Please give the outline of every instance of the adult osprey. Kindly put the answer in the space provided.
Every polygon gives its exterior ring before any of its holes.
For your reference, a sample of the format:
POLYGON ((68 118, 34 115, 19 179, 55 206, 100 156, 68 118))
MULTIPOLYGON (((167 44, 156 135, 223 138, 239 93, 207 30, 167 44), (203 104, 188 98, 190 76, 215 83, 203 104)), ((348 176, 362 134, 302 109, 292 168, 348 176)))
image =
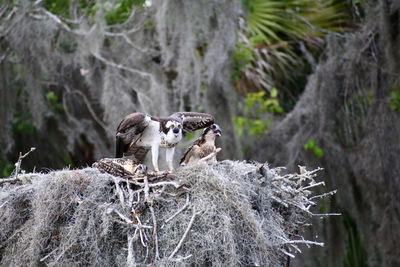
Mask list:
MULTIPOLYGON (((221 136, 222 132, 220 128, 217 124, 214 124, 204 129, 203 133, 187 150, 183 156, 180 161, 180 165, 184 165, 198 161, 203 158, 215 152, 219 152, 215 146, 215 138, 221 136)), ((207 160, 208 163, 216 163, 216 155, 207 160)))
POLYGON ((159 147, 166 147, 166 159, 169 170, 173 170, 173 158, 175 147, 182 138, 182 134, 210 126, 214 123, 214 119, 212 115, 203 113, 187 112, 177 112, 165 118, 159 118, 142 113, 137 112, 128 115, 121 121, 117 129, 116 138, 116 158, 120 157, 133 155, 139 162, 143 162, 147 153, 151 148, 153 166, 155 171, 159 171, 158 162, 159 147))

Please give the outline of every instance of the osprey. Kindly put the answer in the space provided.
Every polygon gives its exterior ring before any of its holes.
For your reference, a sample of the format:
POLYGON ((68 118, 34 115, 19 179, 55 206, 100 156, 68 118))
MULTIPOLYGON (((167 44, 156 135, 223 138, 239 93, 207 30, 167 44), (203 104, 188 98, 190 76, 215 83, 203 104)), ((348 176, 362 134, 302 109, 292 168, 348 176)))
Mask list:
MULTIPOLYGON (((195 162, 215 152, 219 152, 215 146, 215 138, 221 136, 222 132, 220 128, 217 124, 214 124, 204 129, 203 133, 187 150, 183 156, 180 161, 180 165, 185 165, 189 163, 195 162)), ((207 160, 208 163, 216 163, 216 155, 207 160)))
POLYGON ((121 121, 117 129, 116 138, 116 158, 133 155, 139 162, 143 162, 148 151, 151 150, 152 154, 152 162, 155 171, 159 171, 158 164, 159 147, 166 147, 166 159, 169 170, 173 170, 173 158, 175 147, 182 138, 182 134, 210 126, 214 123, 214 119, 212 115, 203 113, 187 112, 177 112, 165 118, 154 117, 144 113, 137 112, 128 115, 121 121))

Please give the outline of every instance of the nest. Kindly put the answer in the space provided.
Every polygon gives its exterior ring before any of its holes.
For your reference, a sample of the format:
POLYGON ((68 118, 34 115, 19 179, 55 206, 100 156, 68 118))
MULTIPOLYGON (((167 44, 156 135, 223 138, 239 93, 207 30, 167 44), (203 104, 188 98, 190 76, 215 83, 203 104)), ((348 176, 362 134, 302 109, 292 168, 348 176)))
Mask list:
POLYGON ((315 205, 313 200, 330 194, 311 196, 310 189, 323 184, 314 182, 315 171, 303 171, 299 174, 279 175, 279 169, 270 169, 264 164, 224 161, 210 166, 204 163, 182 167, 171 174, 154 175, 138 174, 120 177, 101 172, 95 168, 57 171, 46 174, 29 174, 19 175, 25 183, 7 184, 0 188, 0 261, 2 266, 36 266, 42 264, 49 266, 164 266, 201 265, 224 266, 280 266, 301 249, 297 245, 323 244, 305 240, 297 234, 307 223, 313 215, 309 208, 315 205))

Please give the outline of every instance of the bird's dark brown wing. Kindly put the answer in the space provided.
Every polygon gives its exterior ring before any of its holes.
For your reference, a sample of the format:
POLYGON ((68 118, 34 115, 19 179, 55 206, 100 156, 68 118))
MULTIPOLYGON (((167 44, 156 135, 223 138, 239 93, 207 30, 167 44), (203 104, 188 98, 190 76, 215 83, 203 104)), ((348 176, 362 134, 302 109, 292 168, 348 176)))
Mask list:
POLYGON ((116 157, 122 157, 126 153, 127 153, 132 143, 136 142, 148 125, 148 120, 146 120, 146 114, 137 112, 138 113, 133 113, 126 116, 120 123, 117 129, 116 138, 116 157))
POLYGON ((150 149, 151 148, 145 147, 143 147, 135 146, 134 145, 130 147, 124 154, 128 156, 133 155, 138 162, 140 163, 144 163, 145 158, 147 154, 150 149))
POLYGON ((214 122, 214 117, 211 115, 206 113, 188 112, 177 112, 173 114, 169 117, 176 118, 182 122, 183 129, 184 133, 190 132, 207 127, 213 124, 214 122))
POLYGON ((138 112, 134 113, 132 113, 126 116, 120 123, 117 129, 117 134, 120 133, 125 133, 128 131, 132 131, 132 130, 137 134, 143 131, 145 127, 149 124, 145 122, 145 120, 146 114, 138 112))
POLYGON ((200 146, 201 145, 203 140, 203 136, 201 135, 188 147, 181 159, 179 164, 186 163, 189 161, 189 157, 191 156, 191 152, 194 146, 196 145, 200 146))

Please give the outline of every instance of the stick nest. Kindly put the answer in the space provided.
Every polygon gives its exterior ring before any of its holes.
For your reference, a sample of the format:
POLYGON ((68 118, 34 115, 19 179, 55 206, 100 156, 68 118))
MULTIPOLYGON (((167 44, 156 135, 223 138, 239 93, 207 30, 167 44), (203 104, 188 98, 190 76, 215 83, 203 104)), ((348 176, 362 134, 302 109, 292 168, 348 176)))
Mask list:
POLYGON ((0 265, 5 266, 88 266, 171 266, 194 265, 233 266, 243 265, 260 266, 281 266, 291 256, 300 251, 298 244, 324 244, 305 240, 295 233, 305 227, 312 215, 310 208, 316 204, 312 200, 329 195, 312 196, 310 189, 323 184, 314 182, 315 171, 303 171, 299 174, 279 175, 279 169, 270 169, 264 164, 227 161, 211 165, 202 163, 177 169, 174 173, 160 176, 142 176, 141 180, 130 177, 123 178, 100 172, 96 168, 56 171, 46 174, 23 174, 18 184, 4 184, 0 189, 0 265))

